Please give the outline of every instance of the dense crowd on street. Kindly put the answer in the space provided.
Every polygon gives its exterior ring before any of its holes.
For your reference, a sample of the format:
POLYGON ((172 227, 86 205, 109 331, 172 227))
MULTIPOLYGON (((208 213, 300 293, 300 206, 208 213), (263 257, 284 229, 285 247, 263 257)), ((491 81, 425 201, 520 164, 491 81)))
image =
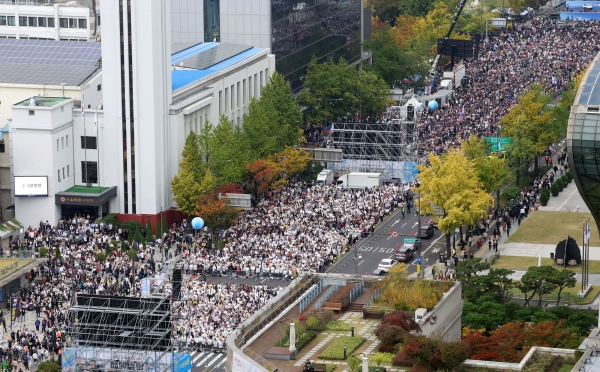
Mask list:
MULTIPOLYGON (((234 225, 219 235, 226 243, 222 250, 211 250, 209 234, 193 234, 186 222, 173 224, 169 232, 153 237, 146 231, 147 243, 127 243, 135 252, 121 250, 121 241, 127 240, 127 231, 111 224, 95 223, 92 216, 78 216, 61 220, 56 227, 41 221, 38 226, 28 228, 20 245, 29 251, 47 250, 49 259, 29 272, 30 285, 20 289, 23 313, 36 318, 34 330, 23 325, 24 314, 13 323, 6 312, 1 320, 5 333, 10 336, 8 346, 0 349, 3 370, 20 368, 61 353, 69 337, 64 337, 70 321, 67 316, 70 301, 75 293, 122 296, 141 296, 143 278, 156 276, 162 269, 162 261, 180 253, 184 273, 194 279, 184 281, 181 294, 182 305, 175 310, 174 337, 180 347, 211 349, 221 349, 231 331, 270 300, 282 288, 263 284, 255 285, 211 282, 207 275, 221 274, 247 278, 260 276, 290 279, 302 273, 321 272, 355 242, 368 235, 383 218, 411 198, 403 186, 387 185, 365 190, 341 190, 337 185, 319 185, 299 181, 263 197, 252 210, 244 212, 234 225), (111 251, 101 262, 97 258, 97 253, 111 251)), ((468 84, 457 89, 453 99, 437 111, 425 111, 418 124, 420 149, 426 152, 443 150, 457 145, 470 135, 487 136, 496 133, 500 119, 512 106, 521 92, 533 83, 540 82, 548 93, 560 92, 597 54, 599 23, 584 22, 573 28, 558 28, 555 22, 542 19, 494 34, 482 50, 480 60, 467 62, 468 84)), ((502 232, 510 233, 511 225, 525 218, 543 188, 547 187, 568 168, 564 154, 560 154, 551 174, 537 177, 508 207, 476 226, 477 232, 492 230, 488 248, 492 250, 502 232), (495 225, 489 225, 493 217, 495 225)), ((308 135, 314 140, 322 140, 321 132, 311 129, 308 135)), ((481 247, 484 241, 471 241, 467 235, 467 244, 481 247)))
POLYGON ((599 43, 600 22, 581 22, 572 27, 560 27, 557 22, 545 18, 541 18, 492 34, 481 50, 479 60, 466 60, 466 74, 469 78, 468 82, 455 90, 454 96, 449 103, 434 111, 425 109, 419 121, 419 147, 422 152, 441 152, 450 147, 460 146, 461 141, 473 135, 481 137, 495 135, 499 129, 498 125, 503 115, 507 113, 517 101, 519 94, 535 83, 541 84, 546 92, 555 95, 583 71, 599 51, 599 43))

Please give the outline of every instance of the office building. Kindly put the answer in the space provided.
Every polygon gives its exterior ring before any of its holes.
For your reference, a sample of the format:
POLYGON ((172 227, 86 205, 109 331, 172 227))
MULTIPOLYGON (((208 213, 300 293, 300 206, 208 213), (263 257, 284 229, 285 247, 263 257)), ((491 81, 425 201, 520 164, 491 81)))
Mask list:
POLYGON ((371 30, 371 17, 369 9, 364 8, 362 0, 201 0, 171 0, 172 5, 171 16, 172 39, 174 43, 205 42, 218 41, 270 49, 276 57, 276 68, 291 84, 296 94, 301 88, 307 66, 313 55, 323 60, 344 58, 351 64, 358 64, 361 59, 361 41, 370 40, 371 30))
POLYGON ((58 4, 46 4, 33 1, 26 1, 24 5, 18 5, 23 2, 0 1, 0 38, 32 39, 53 40, 90 41, 90 12, 87 7, 79 6, 66 6, 58 4))
MULTIPOLYGON (((32 95, 18 102, 11 101, 12 110, 9 128, 12 168, 14 179, 16 217, 25 225, 36 225, 40 219, 55 222, 62 216, 70 216, 76 212, 96 216, 112 213, 126 214, 144 223, 150 218, 155 220, 160 212, 175 207, 172 197, 170 182, 177 173, 185 140, 191 131, 199 133, 207 122, 218 123, 220 115, 226 115, 235 125, 239 125, 251 99, 258 96, 275 68, 275 59, 268 49, 236 44, 215 42, 170 44, 169 26, 170 0, 121 0, 113 2, 102 1, 102 66, 95 66, 87 80, 77 80, 79 85, 68 82, 68 86, 77 87, 83 84, 88 88, 52 95, 32 95), (39 150, 32 153, 32 146, 39 150)), ((91 48, 83 60, 91 64, 98 50, 91 48)), ((56 49, 68 44, 58 42, 34 41, 38 43, 58 43, 56 49)), ((70 66, 63 66, 62 72, 78 71, 70 66)), ((12 42, 35 42, 14 39, 12 42)))
POLYGON ((575 98, 571 111, 567 132, 567 145, 569 162, 572 166, 572 173, 580 194, 589 208, 596 222, 600 227, 600 158, 597 154, 600 150, 600 83, 598 79, 600 72, 600 52, 593 60, 587 69, 575 98))

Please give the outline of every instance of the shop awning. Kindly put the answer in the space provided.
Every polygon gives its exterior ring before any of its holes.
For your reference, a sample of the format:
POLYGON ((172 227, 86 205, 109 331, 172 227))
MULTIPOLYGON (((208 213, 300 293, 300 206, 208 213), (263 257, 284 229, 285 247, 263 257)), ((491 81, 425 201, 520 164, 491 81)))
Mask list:
POLYGON ((55 194, 55 205, 62 205, 87 206, 99 206, 117 195, 117 186, 110 187, 106 187, 75 185, 69 189, 55 194))

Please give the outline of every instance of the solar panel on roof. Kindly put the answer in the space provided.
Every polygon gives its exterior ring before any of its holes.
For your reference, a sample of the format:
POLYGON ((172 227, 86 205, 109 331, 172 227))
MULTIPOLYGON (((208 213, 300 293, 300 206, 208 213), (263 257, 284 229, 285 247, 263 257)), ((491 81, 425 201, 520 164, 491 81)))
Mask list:
POLYGON ((57 41, 17 39, 0 39, 0 63, 18 63, 41 64, 60 64, 64 61, 74 61, 67 64, 69 65, 95 65, 101 57, 101 43, 91 42, 57 41), (46 53, 50 53, 54 56, 53 60, 48 60, 46 53))
POLYGON ((252 48, 253 47, 238 44, 222 43, 215 47, 211 48, 184 60, 181 62, 184 67, 194 69, 203 70, 208 68, 252 48))

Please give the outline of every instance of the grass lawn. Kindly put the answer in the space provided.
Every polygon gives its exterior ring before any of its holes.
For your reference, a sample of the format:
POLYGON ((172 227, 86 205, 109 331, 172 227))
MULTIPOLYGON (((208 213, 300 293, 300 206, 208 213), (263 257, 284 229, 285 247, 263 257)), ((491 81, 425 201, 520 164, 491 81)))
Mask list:
POLYGON ((0 258, 0 279, 18 270, 19 269, 24 267, 33 261, 33 259, 29 259, 7 258, 0 258))
MULTIPOLYGON (((578 298, 577 295, 581 289, 581 283, 577 283, 574 288, 566 288, 562 291, 561 296, 561 305, 566 304, 563 302, 569 301, 573 303, 580 304, 588 304, 593 302, 595 298, 600 292, 600 286, 596 285, 593 285, 592 288, 584 298, 578 298)), ((557 299, 557 291, 553 291, 552 293, 543 296, 543 300, 551 301, 557 299)), ((514 288, 511 292, 516 296, 523 297, 523 294, 518 289, 514 288)), ((538 297, 536 296, 530 300, 532 305, 537 305, 537 301, 538 297)))
MULTIPOLYGON (((502 268, 516 270, 527 270, 529 267, 538 265, 538 257, 509 256, 500 256, 491 267, 496 268, 502 268)), ((589 273, 600 273, 600 261, 589 260, 589 273)), ((553 265, 554 260, 550 258, 542 258, 542 265, 546 265, 550 266, 553 265)), ((581 266, 576 266, 574 267, 567 267, 567 269, 581 274, 581 266)), ((557 269, 562 270, 563 266, 553 266, 557 269)))
POLYGON ((583 222, 590 218, 591 223, 591 236, 590 245, 596 247, 600 246, 600 236, 596 225, 590 213, 566 212, 540 211, 535 211, 529 215, 513 234, 508 238, 507 242, 535 243, 542 244, 551 244, 555 245, 570 236, 576 240, 578 245, 582 246, 582 240, 583 222))

